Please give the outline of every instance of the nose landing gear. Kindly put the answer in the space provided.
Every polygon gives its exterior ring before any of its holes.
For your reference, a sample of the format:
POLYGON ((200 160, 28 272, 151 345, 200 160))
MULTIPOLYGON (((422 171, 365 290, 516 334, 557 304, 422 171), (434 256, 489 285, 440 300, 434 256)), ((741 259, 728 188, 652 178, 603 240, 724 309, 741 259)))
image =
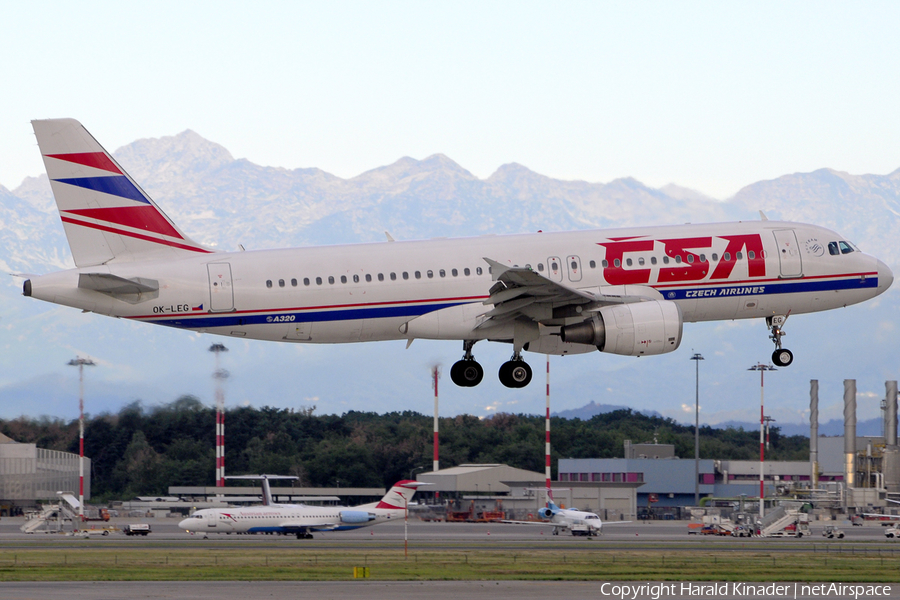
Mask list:
POLYGON ((766 322, 771 332, 769 337, 774 342, 776 349, 772 355, 772 361, 776 366, 783 367, 789 366, 793 361, 793 353, 789 350, 782 347, 781 338, 786 334, 782 328, 789 315, 782 316, 779 315, 766 318, 766 322))

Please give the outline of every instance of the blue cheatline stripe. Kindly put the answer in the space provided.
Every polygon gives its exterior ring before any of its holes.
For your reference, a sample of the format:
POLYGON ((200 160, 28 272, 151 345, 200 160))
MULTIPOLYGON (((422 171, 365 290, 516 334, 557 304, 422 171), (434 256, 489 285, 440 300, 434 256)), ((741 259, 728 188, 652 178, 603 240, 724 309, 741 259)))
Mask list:
POLYGON ((768 282, 756 284, 750 283, 738 285, 715 287, 703 287, 672 290, 660 290, 666 300, 677 300, 699 298, 720 298, 740 296, 763 296, 793 293, 846 290, 874 288, 878 288, 878 277, 855 278, 850 279, 832 280, 789 280, 783 283, 776 283, 768 282))
MULTIPOLYGON (((265 314, 244 315, 231 313, 190 316, 174 319, 147 319, 146 322, 180 328, 192 329, 252 325, 274 323, 304 323, 399 317, 415 317, 446 308, 466 304, 465 301, 433 304, 343 309, 310 312, 302 311, 291 311, 279 312, 275 310, 265 314)), ((877 288, 878 277, 855 278, 848 279, 811 281, 793 280, 782 283, 766 283, 716 287, 703 287, 673 290, 660 290, 666 300, 680 300, 698 298, 720 298, 740 296, 762 296, 793 293, 877 288)))
POLYGON ((199 317, 187 317, 169 320, 147 320, 146 322, 174 327, 191 329, 266 324, 275 322, 276 317, 279 324, 321 322, 398 317, 414 317, 438 310, 464 304, 463 302, 421 305, 408 305, 389 307, 357 308, 327 311, 305 312, 273 312, 266 314, 240 315, 231 314, 207 315, 199 317))
POLYGON ((136 186, 126 176, 120 175, 121 176, 70 178, 53 180, 58 182, 76 186, 149 204, 149 202, 136 186))

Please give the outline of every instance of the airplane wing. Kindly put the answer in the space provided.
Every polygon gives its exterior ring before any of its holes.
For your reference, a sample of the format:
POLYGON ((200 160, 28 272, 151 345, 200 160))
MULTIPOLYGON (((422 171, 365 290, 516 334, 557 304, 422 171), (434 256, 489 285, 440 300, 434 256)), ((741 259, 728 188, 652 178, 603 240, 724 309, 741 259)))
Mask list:
POLYGON ((877 513, 863 513, 862 512, 863 516, 868 516, 876 518, 883 521, 900 521, 900 515, 889 515, 877 513))
POLYGON ((575 288, 560 282, 553 281, 530 268, 504 265, 484 256, 485 261, 490 265, 493 278, 496 283, 490 288, 490 297, 482 303, 494 306, 483 315, 487 318, 478 328, 492 327, 522 317, 547 325, 564 325, 564 319, 583 315, 588 318, 590 313, 610 304, 620 304, 662 299, 662 295, 652 287, 626 285, 606 286, 593 290, 575 288))
POLYGON ((559 528, 566 529, 569 525, 561 524, 557 524, 547 521, 527 521, 505 520, 499 520, 500 523, 514 524, 533 525, 549 526, 555 528, 559 528))
POLYGON ((340 526, 340 523, 335 522, 331 523, 322 521, 314 521, 294 520, 292 521, 283 522, 279 524, 283 529, 291 533, 305 533, 309 531, 326 531, 335 529, 340 526))

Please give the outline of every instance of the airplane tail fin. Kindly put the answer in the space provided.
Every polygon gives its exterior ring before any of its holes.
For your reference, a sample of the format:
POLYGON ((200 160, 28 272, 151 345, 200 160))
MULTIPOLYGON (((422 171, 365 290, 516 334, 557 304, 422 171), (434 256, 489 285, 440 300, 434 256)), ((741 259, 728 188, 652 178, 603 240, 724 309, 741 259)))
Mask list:
POLYGON ((85 128, 75 119, 32 120, 34 130, 73 257, 78 268, 118 261, 124 262, 165 258, 174 258, 213 251, 193 241, 179 229, 85 128))
POLYGON ((392 509, 398 509, 402 510, 408 506, 408 504, 412 499, 418 487, 431 484, 410 480, 403 480, 396 483, 375 506, 375 508, 392 509))

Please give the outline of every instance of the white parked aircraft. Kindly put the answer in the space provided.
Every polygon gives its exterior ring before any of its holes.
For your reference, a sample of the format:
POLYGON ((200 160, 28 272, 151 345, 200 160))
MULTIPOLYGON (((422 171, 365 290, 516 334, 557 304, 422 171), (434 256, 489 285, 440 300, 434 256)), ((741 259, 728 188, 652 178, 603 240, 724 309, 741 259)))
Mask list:
POLYGON ((311 539, 314 531, 341 531, 373 526, 394 519, 403 519, 409 503, 418 487, 429 484, 415 481, 405 480, 396 483, 379 502, 355 507, 316 507, 303 505, 271 503, 271 494, 268 490, 268 479, 263 479, 264 497, 269 499, 269 504, 243 508, 211 509, 201 509, 179 523, 179 527, 191 533, 207 535, 211 533, 274 533, 294 535, 299 539, 311 539))
POLYGON ((522 351, 561 355, 597 351, 629 356, 662 354, 679 348, 683 322, 765 318, 775 347, 772 361, 781 367, 792 363, 793 353, 781 345, 787 316, 842 307, 873 298, 890 287, 894 276, 883 262, 862 252, 838 233, 813 225, 788 222, 760 221, 535 234, 221 253, 199 245, 180 230, 84 128, 75 119, 33 120, 34 129, 77 269, 29 278, 24 284, 24 295, 105 315, 209 333, 282 342, 335 343, 418 338, 463 341, 463 357, 451 368, 451 378, 458 386, 476 386, 483 378, 483 367, 473 358, 473 345, 482 339, 512 344, 512 358, 500 367, 499 378, 506 387, 524 387, 533 375, 522 357, 522 351))
MULTIPOLYGON (((586 536, 591 537, 602 533, 603 522, 596 513, 572 509, 561 508, 555 504, 548 489, 546 506, 539 510, 538 514, 545 522, 528 521, 502 520, 503 523, 532 525, 553 526, 552 535, 558 535, 560 530, 565 531, 571 531, 573 536, 586 536)), ((632 521, 615 521, 605 523, 611 525, 630 523, 632 521)))

